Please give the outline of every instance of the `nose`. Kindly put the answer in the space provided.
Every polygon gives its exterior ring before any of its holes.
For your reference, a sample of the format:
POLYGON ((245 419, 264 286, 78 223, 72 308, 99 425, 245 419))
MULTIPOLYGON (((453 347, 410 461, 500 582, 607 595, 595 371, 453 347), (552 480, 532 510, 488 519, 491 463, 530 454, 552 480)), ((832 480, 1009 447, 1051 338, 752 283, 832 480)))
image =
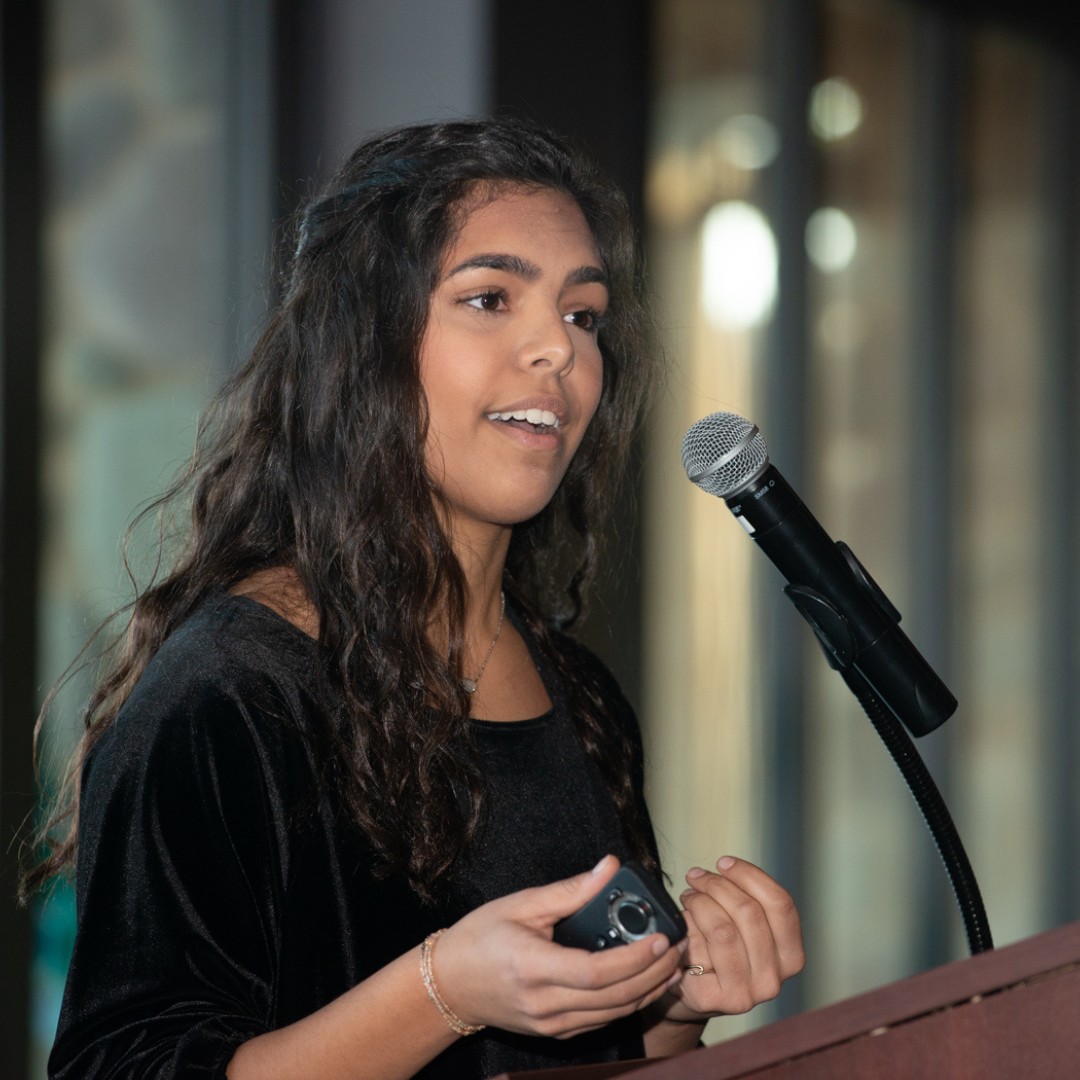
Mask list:
POLYGON ((527 332, 519 350, 518 358, 521 365, 535 371, 549 371, 559 377, 565 376, 573 368, 575 355, 574 344, 569 327, 558 310, 540 312, 529 322, 527 332))

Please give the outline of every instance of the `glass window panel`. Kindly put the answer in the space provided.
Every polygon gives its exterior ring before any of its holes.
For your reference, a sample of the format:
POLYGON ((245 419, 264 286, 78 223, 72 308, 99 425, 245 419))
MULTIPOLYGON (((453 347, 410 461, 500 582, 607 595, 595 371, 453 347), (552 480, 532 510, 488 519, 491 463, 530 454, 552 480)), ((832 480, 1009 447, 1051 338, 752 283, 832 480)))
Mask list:
MULTIPOLYGON (((760 177, 777 153, 776 131, 765 117, 760 70, 762 7, 752 0, 667 0, 657 4, 655 21, 658 92, 653 106, 647 180, 650 267, 653 294, 670 364, 669 384, 650 435, 647 462, 645 629, 647 657, 644 720, 651 767, 650 800, 665 863, 678 893, 685 873, 693 864, 709 867, 725 852, 761 860, 761 725, 755 713, 752 546, 722 503, 689 484, 680 462, 680 440, 691 422, 719 409, 754 416, 754 376, 773 302, 776 276, 770 224, 758 208, 760 177)), ((708 1039, 730 1036, 761 1018, 714 1020, 708 1039)))
POLYGON ((962 722, 958 725, 961 828, 981 884, 996 945, 1042 930, 1043 836, 1040 659, 1040 514, 1040 417, 1043 341, 1040 281, 1043 262, 1040 150, 1043 62, 1036 48, 1001 33, 979 32, 970 49, 966 158, 967 205, 963 223, 960 306, 962 439, 961 476, 962 524, 957 558, 960 592, 961 671, 957 694, 962 703, 962 722))
MULTIPOLYGON (((910 342, 910 249, 911 7, 878 0, 826 0, 821 9, 820 77, 807 107, 817 150, 818 206, 808 221, 806 244, 810 267, 808 326, 811 340, 808 502, 833 539, 844 539, 902 612, 907 594, 910 342)), ((814 646, 808 667, 809 713, 808 946, 816 961, 807 973, 809 1003, 822 1005, 909 973, 917 891, 912 886, 913 837, 923 823, 887 751, 841 679, 827 667, 814 646)))

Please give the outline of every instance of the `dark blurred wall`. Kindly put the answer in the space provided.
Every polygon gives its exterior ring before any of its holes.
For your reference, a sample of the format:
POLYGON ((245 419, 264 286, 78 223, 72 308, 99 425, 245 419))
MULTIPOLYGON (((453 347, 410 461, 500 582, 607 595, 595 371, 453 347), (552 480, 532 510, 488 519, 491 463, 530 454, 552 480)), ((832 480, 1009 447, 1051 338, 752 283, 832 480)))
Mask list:
POLYGON ((537 3, 494 0, 494 98, 496 109, 530 116, 579 141, 628 194, 639 224, 643 221, 642 200, 646 128, 649 99, 649 4, 643 0, 595 0, 589 3, 560 0, 537 3))
POLYGON ((32 726, 36 705, 35 665, 36 591, 39 567, 40 509, 38 486, 40 471, 40 297, 42 181, 41 140, 41 88, 43 57, 43 14, 38 5, 20 5, 4 4, 0 18, 0 135, 0 338, 0 440, 0 695, 0 1010, 0 1066, 5 1076, 24 1077, 28 1066, 29 1004, 29 969, 32 945, 30 912, 14 905, 21 850, 14 838, 33 810, 32 726))
POLYGON ((490 0, 293 0, 278 0, 278 110, 279 173, 287 208, 312 180, 325 179, 354 145, 375 131, 403 124, 486 114, 491 106, 491 57, 490 0))
POLYGON ((958 21, 970 24, 995 24, 1038 39, 1052 49, 1080 57, 1080 8, 1070 0, 1034 0, 1030 3, 1019 0, 920 0, 919 5, 958 21))

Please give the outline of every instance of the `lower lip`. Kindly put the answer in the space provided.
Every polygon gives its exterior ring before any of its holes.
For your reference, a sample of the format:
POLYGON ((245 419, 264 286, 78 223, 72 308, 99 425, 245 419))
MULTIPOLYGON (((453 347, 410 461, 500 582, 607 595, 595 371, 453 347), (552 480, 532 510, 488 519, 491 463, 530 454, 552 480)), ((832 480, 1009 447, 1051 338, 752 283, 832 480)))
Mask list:
POLYGON ((537 432, 528 428, 520 427, 512 422, 500 421, 488 421, 494 426, 520 444, 533 449, 542 450, 552 450, 557 449, 560 443, 560 436, 558 430, 550 432, 537 432))

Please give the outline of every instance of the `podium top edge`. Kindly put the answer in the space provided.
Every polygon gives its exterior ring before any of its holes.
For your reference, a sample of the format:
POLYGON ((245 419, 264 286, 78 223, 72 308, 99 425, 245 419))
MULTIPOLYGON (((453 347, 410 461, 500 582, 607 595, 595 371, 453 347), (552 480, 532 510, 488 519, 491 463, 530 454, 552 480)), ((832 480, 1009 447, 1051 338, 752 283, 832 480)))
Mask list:
POLYGON ((901 1024, 943 1009, 973 1001, 1039 977, 1045 977, 1080 964, 1080 920, 1010 945, 969 957, 906 978, 849 999, 790 1017, 749 1033, 680 1057, 677 1072, 670 1071, 670 1058, 641 1064, 627 1063, 627 1071, 608 1075, 630 1075, 637 1080, 735 1080, 759 1069, 901 1024))

